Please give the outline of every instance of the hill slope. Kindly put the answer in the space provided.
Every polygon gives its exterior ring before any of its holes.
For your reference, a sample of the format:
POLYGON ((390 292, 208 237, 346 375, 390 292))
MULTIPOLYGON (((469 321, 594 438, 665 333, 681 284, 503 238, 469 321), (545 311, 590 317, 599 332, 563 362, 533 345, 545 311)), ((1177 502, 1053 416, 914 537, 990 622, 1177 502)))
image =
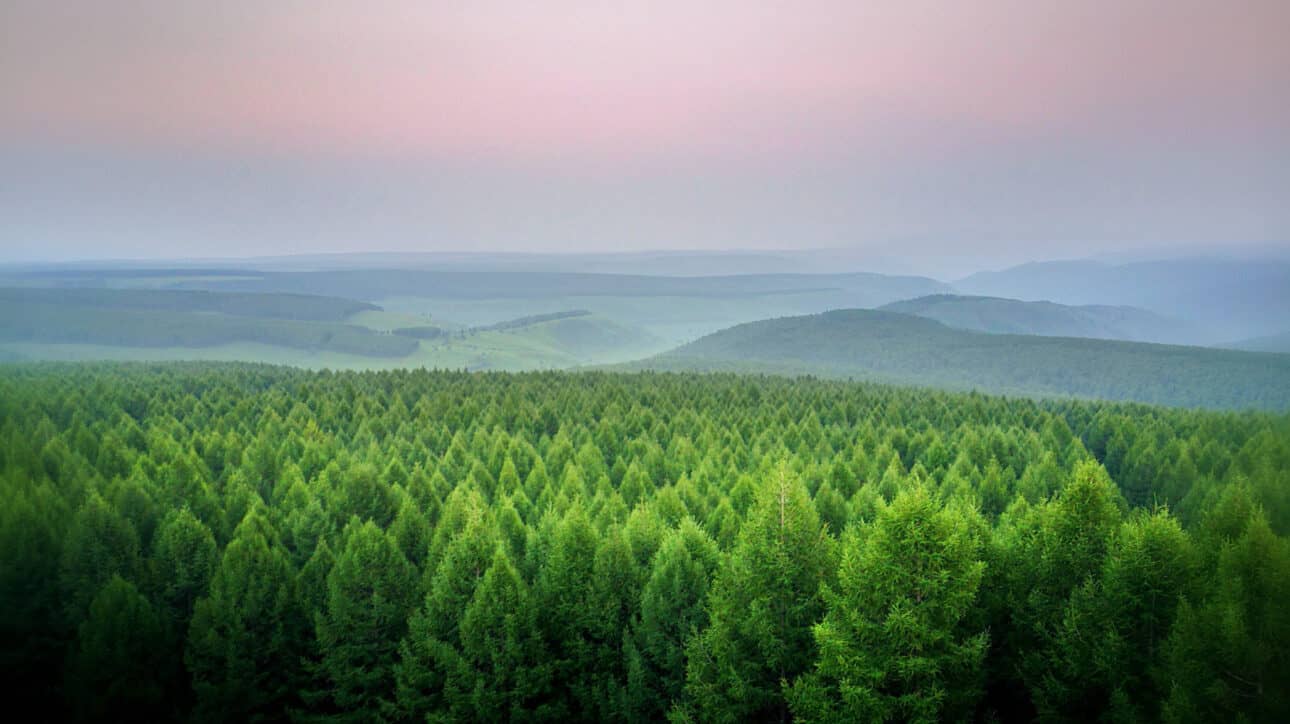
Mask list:
POLYGON ((666 348, 666 344, 642 329, 624 325, 597 315, 579 314, 572 316, 562 316, 534 321, 532 317, 502 323, 493 328, 476 328, 445 333, 422 342, 420 351, 408 359, 409 366, 515 371, 538 369, 555 369, 597 364, 610 364, 639 358, 666 348))
POLYGON ((344 299, 293 294, 96 288, 0 288, 0 359, 100 359, 199 359, 261 361, 316 367, 363 369, 398 366, 508 370, 547 369, 621 362, 657 352, 670 346, 646 331, 580 310, 522 317, 483 328, 464 329, 450 325, 397 327, 391 325, 424 322, 421 318, 386 312, 371 304, 344 299))
POLYGON ((880 309, 936 320, 950 327, 992 333, 1094 338, 1169 343, 1184 343, 1195 340, 1197 332, 1186 324, 1142 309, 1124 306, 1090 305, 1072 306, 1043 301, 1031 302, 995 297, 949 295, 931 295, 885 305, 880 309))
POLYGON ((1206 326, 1207 343, 1224 343, 1237 339, 1284 332, 1284 320, 1290 317, 1290 262, 1275 260, 1243 261, 1204 259, 1185 259, 1112 265, 1089 261, 1031 263, 996 272, 979 273, 952 283, 960 293, 1030 300, 1046 300, 1071 305, 1092 304, 1129 305, 1206 326))
POLYGON ((852 377, 890 382, 1021 394, 1066 395, 1203 407, 1290 409, 1290 356, 1104 340, 989 334, 953 329, 935 321, 887 311, 841 310, 821 314, 753 322, 723 330, 664 354, 631 365, 636 368, 668 370, 719 370, 852 377))
POLYGON ((1248 351, 1290 353, 1290 332, 1253 338, 1232 343, 1224 346, 1230 348, 1248 351))
POLYGON ((216 292, 201 290, 120 289, 100 288, 0 288, 0 305, 33 303, 121 310, 216 313, 233 316, 311 321, 341 321, 360 312, 378 310, 376 305, 337 297, 300 294, 250 293, 216 292))
POLYGON ((414 339, 375 333, 370 329, 328 321, 313 321, 309 318, 334 316, 347 309, 367 307, 343 298, 316 304, 308 297, 285 302, 279 314, 304 316, 304 319, 268 317, 280 298, 250 299, 250 294, 224 299, 222 294, 201 293, 196 298, 183 296, 190 293, 147 292, 140 300, 137 293, 103 289, 85 289, 91 294, 71 294, 66 299, 20 290, 0 290, 0 342, 53 343, 57 345, 92 345, 114 347, 213 347, 242 342, 340 354, 380 357, 404 356, 418 348, 414 339), (231 308, 244 314, 223 314, 223 308, 231 308), (169 295, 174 294, 173 305, 166 305, 169 295))

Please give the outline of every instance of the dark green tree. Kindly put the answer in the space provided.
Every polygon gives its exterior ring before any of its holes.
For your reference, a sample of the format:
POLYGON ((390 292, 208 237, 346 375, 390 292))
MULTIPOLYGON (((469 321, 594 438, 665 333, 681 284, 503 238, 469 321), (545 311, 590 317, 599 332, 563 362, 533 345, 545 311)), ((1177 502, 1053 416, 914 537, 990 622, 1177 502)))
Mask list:
POLYGON ((271 544, 260 531, 260 526, 244 524, 225 550, 211 583, 209 594, 195 603, 184 660, 191 675, 197 700, 193 718, 199 721, 267 721, 284 719, 289 709, 297 706, 303 644, 308 629, 297 599, 294 570, 287 552, 280 544, 271 544))
POLYGON ((75 719, 87 721, 113 721, 160 720, 168 717, 165 685, 169 667, 173 665, 162 621, 155 610, 134 585, 115 574, 92 600, 85 621, 80 624, 76 641, 68 661, 66 696, 75 719))
POLYGON ((801 481, 782 465, 763 481, 727 565, 718 573, 707 603, 711 624, 692 641, 687 651, 686 703, 673 713, 676 718, 728 722, 787 718, 781 682, 792 680, 812 666, 816 652, 810 628, 823 616, 824 606, 820 590, 834 566, 831 542, 801 481))
POLYGON ((308 697, 318 706, 333 713, 332 718, 339 721, 382 721, 393 710, 394 664, 399 643, 405 632, 416 586, 413 566, 407 562, 393 540, 370 520, 360 523, 355 519, 345 533, 345 545, 326 579, 327 589, 326 608, 316 618, 315 628, 321 661, 321 673, 328 685, 326 690, 308 697))
POLYGON ((826 589, 827 615, 813 630, 819 652, 815 669, 794 683, 788 695, 796 722, 866 721, 930 722, 968 718, 978 700, 987 634, 968 625, 985 565, 980 559, 980 542, 963 512, 941 508, 922 485, 901 492, 870 527, 852 527, 845 536, 836 587, 826 589))

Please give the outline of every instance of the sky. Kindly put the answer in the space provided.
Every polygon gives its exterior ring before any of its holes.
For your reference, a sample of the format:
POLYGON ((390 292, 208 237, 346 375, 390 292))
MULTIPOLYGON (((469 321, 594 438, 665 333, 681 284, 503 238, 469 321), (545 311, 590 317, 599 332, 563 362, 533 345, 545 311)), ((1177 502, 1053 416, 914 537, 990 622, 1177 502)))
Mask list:
POLYGON ((226 0, 204 3, 167 0, 0 0, 0 261, 239 256, 356 251, 475 251, 594 252, 670 249, 844 249, 924 263, 951 260, 983 266, 1050 258, 1290 245, 1290 4, 1282 0, 873 0, 667 0, 606 2, 490 0, 226 0))

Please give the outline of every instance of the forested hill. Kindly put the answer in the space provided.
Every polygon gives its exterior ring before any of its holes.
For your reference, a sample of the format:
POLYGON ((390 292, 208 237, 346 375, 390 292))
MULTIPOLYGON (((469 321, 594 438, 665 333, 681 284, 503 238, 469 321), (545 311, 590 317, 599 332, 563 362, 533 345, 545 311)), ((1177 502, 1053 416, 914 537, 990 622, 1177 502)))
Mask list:
POLYGON ((1290 319, 1290 261, 1274 258, 1253 260, 1215 259, 1179 259, 1138 262, 1118 265, 1089 261, 1047 262, 1026 264, 997 272, 983 272, 953 282, 953 287, 961 293, 1031 300, 1044 300, 1073 305, 1095 304, 1130 305, 1196 323, 1210 333, 1209 343, 1226 343, 1238 339, 1284 332, 1284 320, 1290 319))
POLYGON ((862 310, 841 310, 820 314, 767 320, 740 325, 707 336, 672 351, 631 365, 635 368, 667 370, 735 371, 817 375, 1016 394, 1067 395, 1113 400, 1129 400, 1170 405, 1227 408, 1290 409, 1290 355, 1075 338, 991 334, 953 329, 933 320, 893 312, 862 310))
POLYGON ((765 274, 687 277, 547 272, 492 272, 405 270, 350 270, 307 272, 255 272, 241 278, 220 278, 182 283, 186 286, 231 291, 282 292, 313 294, 338 294, 350 298, 370 300, 401 296, 471 299, 616 296, 637 297, 677 296, 699 298, 734 298, 765 295, 793 295, 828 292, 849 296, 857 306, 874 306, 898 299, 949 290, 947 286, 930 278, 866 273, 832 274, 765 274))
POLYGON ((199 348, 246 342, 278 347, 379 358, 404 357, 419 348, 415 339, 378 333, 370 329, 338 321, 354 313, 379 309, 373 305, 345 299, 289 294, 256 294, 195 291, 86 289, 15 289, 0 289, 0 342, 97 345, 120 348, 199 348))
POLYGON ((247 365, 80 365, 0 366, 0 666, 11 711, 38 711, 46 720, 143 721, 789 721, 1285 721, 1290 709, 1290 542, 1290 418, 1258 413, 1215 413, 1107 403, 1013 399, 830 381, 712 375, 604 374, 330 373, 247 365))
POLYGON ((341 321, 358 312, 378 310, 377 306, 369 303, 335 297, 301 294, 265 293, 238 293, 191 290, 82 288, 0 288, 0 305, 47 304, 120 310, 216 313, 235 316, 313 321, 341 321))
POLYGON ((1257 351, 1290 353, 1290 332, 1248 339, 1226 345, 1231 348, 1249 351, 1257 351))
POLYGON ((995 333, 1094 338, 1167 343, 1185 343, 1198 341, 1204 336, 1191 325, 1138 308, 1123 306, 1093 305, 1071 306, 1042 301, 1031 302, 995 297, 948 295, 931 295, 884 305, 882 310, 914 315, 938 321, 955 328, 995 333))

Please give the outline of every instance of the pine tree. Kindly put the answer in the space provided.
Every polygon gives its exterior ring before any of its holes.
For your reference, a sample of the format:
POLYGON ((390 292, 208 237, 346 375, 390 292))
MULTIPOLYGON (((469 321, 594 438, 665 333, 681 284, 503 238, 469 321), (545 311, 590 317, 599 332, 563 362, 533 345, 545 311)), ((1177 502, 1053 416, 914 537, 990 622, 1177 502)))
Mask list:
POLYGON ((133 585, 115 574, 91 601, 86 620, 80 624, 76 641, 68 662, 66 695, 76 719, 88 721, 158 720, 167 716, 165 683, 170 664, 168 647, 162 621, 152 606, 133 585))
POLYGON ((185 623, 189 620, 196 600, 207 591, 211 579, 219 563, 219 551, 212 532, 186 508, 170 513, 161 525, 155 538, 152 560, 156 578, 160 586, 160 597, 171 623, 185 623))
POLYGON ((137 578, 140 568, 140 554, 138 537, 132 525, 115 511, 98 494, 93 494, 77 512, 70 524, 67 537, 64 542, 60 574, 66 620, 73 629, 83 620, 91 600, 113 575, 119 575, 128 580, 137 578))
POLYGON ((781 691, 781 682, 791 680, 809 668, 816 654, 810 628, 824 613, 820 589, 832 568, 832 547, 804 485, 781 465, 761 486, 727 566, 718 574, 707 604, 711 623, 687 648, 686 705, 674 713, 679 718, 725 722, 787 718, 787 706, 781 691))
POLYGON ((1041 715, 1093 719, 1108 711, 1117 720, 1156 720, 1160 714, 1150 703, 1162 700, 1154 681, 1161 663, 1160 653, 1171 626, 1179 599, 1191 590, 1196 560, 1188 537, 1167 513, 1161 512, 1125 522, 1111 544, 1099 575, 1074 590, 1059 625, 1054 653, 1057 658, 1038 690, 1041 715))
POLYGON ((974 604, 985 564, 979 560, 980 542, 961 512, 941 509, 924 487, 918 486, 901 492, 869 528, 852 527, 845 536, 836 586, 827 590, 828 614, 812 631, 820 653, 814 670, 795 682, 788 695, 796 722, 895 721, 928 722, 967 717, 975 704, 980 685, 979 671, 986 652, 986 634, 964 626, 974 604))
POLYGON ((467 674, 453 681, 455 690, 448 693, 448 718, 456 720, 502 721, 546 718, 543 699, 549 697, 550 663, 543 646, 537 620, 539 611, 531 599, 530 592, 500 546, 463 616, 460 628, 461 653, 467 674))
POLYGON ((194 719, 200 721, 280 720, 296 705, 302 645, 308 630, 296 597, 295 576, 287 551, 279 544, 270 544, 257 525, 240 528, 224 552, 210 585, 209 594, 196 602, 188 634, 185 662, 193 678, 193 688, 197 698, 194 719))
POLYGON ((498 536, 481 508, 468 506, 461 508, 460 533, 446 544, 442 559, 425 585, 426 594, 422 606, 409 618, 407 631, 399 645, 395 674, 398 709, 403 717, 422 718, 432 713, 447 711, 445 691, 450 679, 468 676, 461 653, 460 624, 465 611, 490 563, 498 543, 498 536))
POLYGON ((390 528, 390 532, 405 558, 419 569, 424 563, 432 536, 432 528, 426 517, 411 498, 407 497, 403 502, 390 528))
POLYGON ((715 543, 688 517, 678 530, 670 532, 654 557, 649 578, 641 594, 640 617, 631 643, 638 659, 638 672, 634 684, 629 685, 630 716, 637 721, 658 721, 665 715, 672 704, 681 699, 686 673, 685 647, 688 640, 706 627, 709 618, 705 606, 711 579, 720 562, 720 553, 715 543))
POLYGON ((1284 604, 1290 597, 1290 543, 1274 534, 1261 512, 1255 512, 1239 537, 1221 549, 1211 588, 1198 601, 1186 600, 1181 604, 1165 650, 1166 667, 1160 680, 1167 693, 1162 719, 1173 722, 1240 721, 1269 722, 1290 720, 1290 690, 1284 684, 1290 680, 1290 610, 1284 604))
MULTIPOLYGON (((534 588, 535 597, 543 616, 544 641, 552 662, 552 687, 557 699, 554 710, 568 716, 591 719, 598 707, 603 691, 596 665, 602 661, 604 613, 597 604, 595 573, 599 537, 580 504, 574 504, 553 530, 534 588)), ((616 635, 612 643, 621 643, 616 635)), ((566 470, 575 469, 571 463, 566 470)))
POLYGON ((321 656, 321 671, 329 685, 326 691, 309 697, 315 701, 328 699, 338 721, 382 721, 392 709, 395 686, 393 665, 399 641, 403 637, 415 587, 414 570, 389 536, 369 520, 363 523, 353 522, 345 536, 345 546, 327 577, 326 609, 316 619, 316 634, 321 656))

